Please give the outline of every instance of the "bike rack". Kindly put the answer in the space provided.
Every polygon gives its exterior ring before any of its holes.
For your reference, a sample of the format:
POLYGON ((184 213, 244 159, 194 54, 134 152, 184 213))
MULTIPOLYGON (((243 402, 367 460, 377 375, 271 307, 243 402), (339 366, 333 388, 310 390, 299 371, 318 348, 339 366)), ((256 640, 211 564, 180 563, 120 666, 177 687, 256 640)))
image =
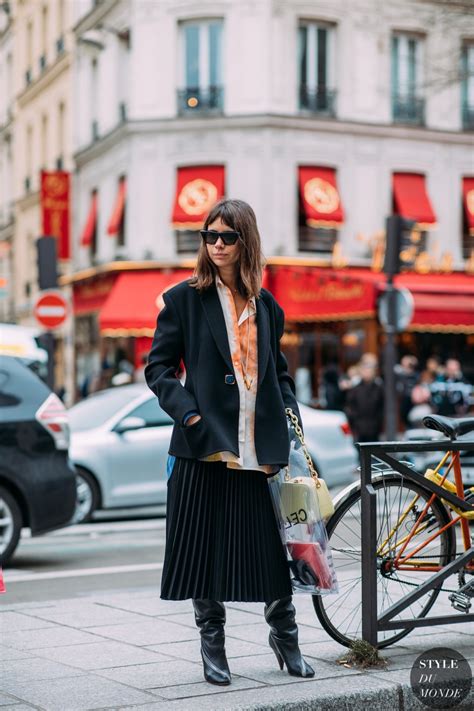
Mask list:
POLYGON ((474 545, 453 561, 446 565, 413 591, 391 606, 379 618, 377 612, 376 513, 376 492, 372 485, 372 455, 390 466, 392 470, 415 482, 465 511, 472 511, 472 505, 428 479, 415 470, 411 469, 390 455, 396 453, 451 451, 474 451, 474 442, 441 440, 442 441, 359 443, 355 445, 360 449, 361 471, 361 514, 364 524, 361 528, 362 568, 362 638, 376 648, 378 631, 397 629, 412 629, 417 627, 460 623, 474 621, 474 613, 465 613, 410 619, 393 620, 393 618, 430 590, 436 587, 452 574, 474 559, 474 545))

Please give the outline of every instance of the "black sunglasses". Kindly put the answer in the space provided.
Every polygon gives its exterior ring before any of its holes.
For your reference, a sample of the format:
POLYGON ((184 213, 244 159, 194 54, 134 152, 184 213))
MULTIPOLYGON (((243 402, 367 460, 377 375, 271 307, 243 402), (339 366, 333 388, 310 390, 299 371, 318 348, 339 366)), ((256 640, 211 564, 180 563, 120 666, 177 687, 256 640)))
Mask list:
POLYGON ((239 232, 235 231, 228 231, 220 232, 213 230, 200 230, 200 233, 205 243, 211 245, 215 245, 219 237, 222 239, 223 243, 227 246, 234 245, 241 236, 239 232))

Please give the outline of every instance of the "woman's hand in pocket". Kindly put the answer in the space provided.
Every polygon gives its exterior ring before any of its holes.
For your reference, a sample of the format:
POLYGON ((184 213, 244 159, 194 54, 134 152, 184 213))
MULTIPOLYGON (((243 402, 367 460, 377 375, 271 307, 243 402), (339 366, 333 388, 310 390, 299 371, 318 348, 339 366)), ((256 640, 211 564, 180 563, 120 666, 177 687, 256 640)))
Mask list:
POLYGON ((188 427, 198 422, 202 419, 200 415, 193 415, 187 420, 185 426, 188 427))

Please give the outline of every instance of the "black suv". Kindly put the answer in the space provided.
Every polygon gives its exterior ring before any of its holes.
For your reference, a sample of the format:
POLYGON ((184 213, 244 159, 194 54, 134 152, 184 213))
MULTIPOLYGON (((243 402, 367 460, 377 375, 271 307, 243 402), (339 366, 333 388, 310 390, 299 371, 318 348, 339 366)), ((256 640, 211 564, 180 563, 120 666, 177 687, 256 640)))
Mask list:
POLYGON ((18 359, 8 356, 0 356, 0 564, 4 564, 12 555, 18 544, 22 527, 29 527, 33 536, 68 524, 74 514, 76 494, 75 471, 68 458, 69 432, 67 412, 59 398, 25 365, 18 359))

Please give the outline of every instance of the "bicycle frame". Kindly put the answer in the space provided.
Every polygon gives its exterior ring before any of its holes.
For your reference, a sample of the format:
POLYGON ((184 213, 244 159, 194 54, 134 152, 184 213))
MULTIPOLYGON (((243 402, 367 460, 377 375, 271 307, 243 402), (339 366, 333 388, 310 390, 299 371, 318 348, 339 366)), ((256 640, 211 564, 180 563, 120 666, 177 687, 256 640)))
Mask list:
MULTIPOLYGON (((361 443, 357 445, 360 451, 361 465, 361 515, 365 525, 362 528, 362 638, 377 647, 378 631, 402 629, 441 624, 450 624, 474 621, 474 614, 464 614, 442 615, 411 619, 393 619, 418 599, 431 590, 440 586, 446 578, 464 568, 472 569, 474 565, 474 546, 471 542, 469 531, 469 523, 460 515, 451 519, 447 526, 454 526, 460 521, 465 551, 458 557, 444 566, 428 566, 423 569, 433 572, 432 576, 385 611, 379 619, 378 615, 377 596, 376 492, 372 484, 372 456, 376 457, 396 472, 418 484, 433 495, 442 499, 462 512, 471 512, 473 508, 471 504, 465 501, 462 490, 462 475, 459 451, 474 451, 474 442, 441 440, 411 443, 392 442, 382 443, 361 443), (456 494, 445 489, 393 457, 391 454, 415 451, 441 451, 452 457, 456 487, 456 494)), ((406 569, 414 571, 416 548, 405 557, 408 562, 406 569)), ((414 536, 411 530, 411 537, 402 543, 403 550, 397 552, 399 565, 403 565, 403 553, 414 536)), ((421 513, 416 522, 421 523, 421 513)))
MULTIPOLYGON (((464 550, 469 550, 470 544, 469 519, 460 513, 448 523, 405 555, 405 552, 411 542, 421 533, 425 530, 428 524, 422 525, 424 518, 433 502, 439 495, 432 493, 409 533, 401 539, 391 544, 391 540, 419 499, 416 495, 409 506, 402 514, 399 520, 387 537, 377 549, 377 555, 382 556, 391 553, 398 548, 399 549, 393 561, 393 567, 397 570, 404 571, 435 572, 443 569, 440 565, 425 563, 415 556, 449 528, 460 524, 464 550)), ((452 468, 454 471, 456 494, 460 502, 465 501, 460 456, 460 452, 450 450, 443 456, 433 473, 437 473, 451 457, 451 461, 439 483, 442 488, 452 468)), ((465 568, 474 571, 474 561, 465 568)))

